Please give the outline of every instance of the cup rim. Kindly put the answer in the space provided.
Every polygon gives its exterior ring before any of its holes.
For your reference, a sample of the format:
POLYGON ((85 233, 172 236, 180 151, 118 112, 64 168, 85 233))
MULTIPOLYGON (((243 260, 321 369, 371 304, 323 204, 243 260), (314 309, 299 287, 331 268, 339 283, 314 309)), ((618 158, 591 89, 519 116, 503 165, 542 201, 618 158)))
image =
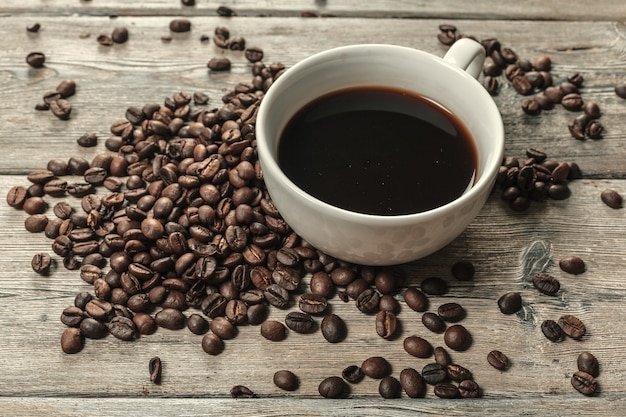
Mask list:
POLYGON ((447 62, 438 56, 413 48, 390 44, 353 44, 334 48, 319 52, 300 61, 285 71, 270 87, 261 101, 256 123, 257 150, 263 172, 271 171, 275 178, 292 192, 324 212, 337 218, 357 223, 367 222, 372 225, 398 225, 403 223, 412 224, 419 220, 426 221, 451 211, 455 211, 483 193, 485 188, 492 186, 504 153, 504 128, 501 115, 494 101, 475 78, 459 67, 447 62), (494 141, 496 157, 491 165, 485 166, 484 173, 479 173, 478 179, 470 189, 459 197, 441 206, 425 211, 415 213, 396 215, 369 214, 349 210, 332 205, 309 194, 294 183, 283 171, 278 164, 275 153, 269 146, 268 141, 264 139, 265 120, 271 110, 271 102, 280 97, 280 85, 289 83, 291 78, 297 77, 298 69, 309 65, 323 62, 329 58, 350 51, 364 52, 372 49, 379 50, 392 49, 405 51, 432 59, 454 71, 470 82, 478 83, 480 93, 486 99, 485 103, 496 118, 489 122, 493 130, 493 135, 498 140, 494 141))

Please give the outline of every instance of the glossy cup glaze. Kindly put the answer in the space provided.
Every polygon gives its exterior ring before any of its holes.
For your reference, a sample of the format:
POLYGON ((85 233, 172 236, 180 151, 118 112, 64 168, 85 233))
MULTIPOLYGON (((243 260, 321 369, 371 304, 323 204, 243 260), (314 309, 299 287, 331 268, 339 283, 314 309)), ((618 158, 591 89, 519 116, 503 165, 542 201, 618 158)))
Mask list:
POLYGON ((322 52, 303 60, 286 71, 270 88, 262 101, 256 123, 257 148, 266 186, 275 205, 288 224, 304 239, 323 252, 346 261, 367 265, 389 265, 403 263, 424 257, 442 248, 461 234, 480 211, 491 191, 503 156, 504 134, 502 119, 497 107, 491 97, 477 80, 484 60, 484 52, 481 45, 468 39, 461 39, 452 46, 443 59, 422 51, 400 46, 373 44, 345 46, 322 52), (281 170, 277 161, 278 143, 283 129, 294 114, 306 104, 323 95, 336 90, 359 86, 385 86, 412 91, 435 101, 448 109, 465 124, 475 141, 478 155, 478 173, 474 186, 457 199, 443 206, 428 211, 413 214, 392 216, 362 214, 335 207, 308 194, 293 183, 281 170))

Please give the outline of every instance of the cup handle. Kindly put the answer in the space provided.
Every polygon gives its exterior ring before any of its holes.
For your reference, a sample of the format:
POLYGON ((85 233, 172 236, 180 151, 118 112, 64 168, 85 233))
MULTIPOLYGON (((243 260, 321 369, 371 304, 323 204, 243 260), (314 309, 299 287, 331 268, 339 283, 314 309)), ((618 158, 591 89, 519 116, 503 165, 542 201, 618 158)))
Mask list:
POLYGON ((462 38, 453 43, 443 58, 447 62, 456 66, 464 70, 477 80, 482 70, 485 58, 485 52, 484 48, 480 43, 468 38, 462 38))

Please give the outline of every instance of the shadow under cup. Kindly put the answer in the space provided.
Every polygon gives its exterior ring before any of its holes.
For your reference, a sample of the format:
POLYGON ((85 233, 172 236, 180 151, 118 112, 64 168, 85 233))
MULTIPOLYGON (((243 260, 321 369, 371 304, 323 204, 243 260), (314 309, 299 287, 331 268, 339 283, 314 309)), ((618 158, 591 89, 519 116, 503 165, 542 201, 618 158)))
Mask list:
POLYGON ((354 45, 326 51, 308 58, 289 69, 275 82, 264 97, 258 114, 256 127, 257 147, 266 185, 275 205, 285 220, 299 235, 321 251, 346 261, 368 265, 388 265, 408 262, 431 254, 449 243, 461 233, 480 211, 490 193, 503 156, 504 140, 502 120, 497 107, 482 85, 464 70, 433 55, 410 48, 388 45, 354 45), (294 115, 307 104, 328 93, 347 88, 377 86, 411 91, 430 99, 451 111, 468 129, 475 143, 478 159, 477 177, 473 186, 459 198, 445 205, 425 212, 393 216, 371 215, 349 211, 332 206, 309 195, 287 178, 278 165, 278 143, 284 128, 294 115))

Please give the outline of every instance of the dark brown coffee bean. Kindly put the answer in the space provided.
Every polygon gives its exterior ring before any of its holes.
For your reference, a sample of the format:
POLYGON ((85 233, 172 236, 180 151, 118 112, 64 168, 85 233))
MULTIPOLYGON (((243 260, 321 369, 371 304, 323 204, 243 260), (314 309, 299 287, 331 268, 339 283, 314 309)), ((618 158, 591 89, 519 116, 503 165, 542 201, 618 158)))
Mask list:
POLYGON ((318 385, 318 391, 320 395, 326 398, 331 398, 331 399, 344 397, 349 393, 350 389, 347 383, 340 377, 334 376, 325 379, 318 385))
POLYGON ((21 186, 14 186, 8 191, 6 199, 7 203, 10 207, 18 208, 22 208, 23 205, 27 198, 27 191, 25 187, 21 186))
POLYGON ((425 382, 431 385, 434 385, 444 381, 447 377, 446 367, 436 363, 429 363, 423 367, 422 372, 422 376, 425 382))
POLYGON ((152 316, 146 313, 138 312, 133 316, 132 320, 136 327, 138 332, 142 335, 148 335, 152 334, 156 331, 158 326, 156 322, 152 316))
POLYGON ((345 267, 337 267, 330 273, 330 277, 333 283, 338 286, 346 286, 356 279, 356 273, 353 269, 345 267))
POLYGON ((281 323, 277 321, 273 320, 267 320, 261 324, 260 329, 260 334, 265 338, 272 341, 279 341, 285 339, 286 335, 286 327, 281 323))
POLYGON ((457 324, 448 328, 444 334, 444 341, 446 345, 450 348, 454 350, 460 351, 465 350, 470 346, 471 342, 471 338, 470 334, 464 326, 457 324))
POLYGON ((596 393, 597 387, 597 382, 593 376, 585 372, 577 371, 572 375, 571 379, 571 383, 574 388, 583 395, 590 396, 596 393))
POLYGON ((285 325, 290 329, 298 333, 310 333, 315 330, 316 324, 313 318, 309 314, 300 312, 289 312, 285 318, 285 325))
POLYGON ((426 384, 421 374, 416 370, 412 368, 406 368, 401 371, 399 380, 402 387, 405 393, 411 398, 415 398, 424 397, 426 389, 426 384))
POLYGON ((418 289, 414 287, 409 287, 403 292, 403 297, 407 305, 413 310, 419 312, 423 312, 427 310, 428 306, 428 299, 424 293, 418 289))
POLYGON ((562 340, 564 335, 563 331, 557 322, 553 320, 549 319, 542 322, 541 327, 542 332, 546 338, 554 342, 558 342, 562 340))
POLYGON ((311 294, 307 293, 301 295, 298 304, 300 309, 304 312, 310 314, 321 314, 327 309, 328 305, 328 301, 323 297, 316 294, 311 294))
POLYGON ((148 369, 151 383, 160 384, 161 380, 162 370, 162 360, 158 357, 154 357, 149 360, 148 369))
POLYGON ((542 107, 537 100, 533 99, 524 99, 521 103, 522 110, 523 110, 525 114, 532 115, 537 115, 541 113, 542 107))
POLYGON ((546 273, 539 273, 532 277, 533 286, 538 289, 542 293, 548 295, 556 295, 560 288, 560 283, 558 279, 551 275, 546 273))
POLYGON ((422 316, 421 320, 424 326, 432 332, 439 333, 443 332, 446 328, 446 324, 442 318, 438 315, 434 313, 430 312, 425 312, 422 316))
POLYGON ((72 109, 71 103, 64 99, 59 99, 53 101, 49 103, 50 111, 58 118, 62 120, 68 120, 70 117, 72 109))
POLYGON ((368 288, 360 294, 355 301, 357 308, 362 312, 366 314, 370 314, 378 311, 380 296, 378 292, 372 288, 368 288))
POLYGON ((380 396, 387 399, 393 398, 397 398, 401 397, 402 387, 399 380, 392 376, 386 376, 381 379, 379 383, 379 392, 380 396))
POLYGON ((264 52, 261 48, 252 46, 247 48, 246 49, 244 53, 246 59, 250 62, 255 63, 253 62, 258 62, 262 60, 264 56, 264 52))
POLYGON ((468 379, 467 380, 461 381, 458 386, 459 392, 462 398, 476 398, 480 396, 480 387, 474 380, 468 379))
POLYGON ((452 266, 452 274, 455 279, 462 281, 469 281, 473 279, 475 274, 475 270, 474 266, 471 262, 467 261, 459 261, 452 266))
POLYGON ((347 382, 352 383, 356 383, 362 380, 364 376, 362 369, 357 365, 351 365, 347 367, 342 371, 342 376, 347 382))
POLYGON ((198 335, 202 335, 206 333, 209 329, 209 323, 205 318, 198 314, 191 314, 187 319, 187 326, 189 330, 193 333, 198 335))
POLYGON ((93 147, 97 145, 98 141, 97 135, 93 133, 86 133, 78 138, 77 141, 78 145, 82 147, 93 147))
POLYGON ((623 200, 621 195, 615 190, 611 189, 607 189, 602 191, 600 196, 603 203, 610 207, 610 208, 617 209, 621 208, 623 200))
POLYGON ((567 273, 576 275, 581 274, 586 271, 586 265, 582 258, 577 256, 569 255, 571 256, 566 256, 559 260, 559 265, 562 270, 567 273))
POLYGON ((243 398, 256 398, 256 394, 249 388, 245 386, 241 385, 234 385, 230 390, 231 397, 236 399, 243 398))
POLYGON ((79 352, 82 350, 84 342, 82 334, 78 328, 68 328, 63 331, 61 338, 61 347, 64 353, 69 354, 74 354, 79 352))
POLYGON ((448 286, 445 280, 438 277, 431 277, 426 279, 421 282, 421 290, 425 293, 431 295, 442 295, 446 294, 448 290, 448 286))
POLYGON ((465 380, 472 379, 472 373, 466 368, 460 365, 456 364, 449 364, 446 368, 447 376, 452 380, 458 382, 465 380))
POLYGON ((173 32, 180 33, 187 32, 191 30, 191 23, 188 19, 182 18, 178 18, 170 21, 169 25, 169 29, 173 32))
POLYGON ((126 42, 127 41, 129 37, 129 33, 127 28, 125 27, 117 27, 113 29, 111 36, 112 41, 115 43, 121 44, 126 42))
POLYGON ((395 336, 398 325, 396 315, 390 311, 382 310, 377 313, 375 321, 375 325, 377 334, 381 337, 385 339, 391 339, 395 336))
POLYGON ((282 287, 277 284, 271 284, 265 289, 264 293, 265 297, 270 304, 278 308, 286 308, 288 305, 290 299, 288 291, 282 287))
POLYGON ((616 84, 614 89, 616 94, 617 95, 621 98, 626 99, 626 82, 621 82, 617 84, 616 84))
POLYGON ((203 337, 201 343, 202 348, 207 354, 212 355, 217 355, 222 352, 224 348, 224 344, 222 340, 218 336, 213 333, 206 333, 203 337))
POLYGON ((420 358, 427 358, 431 356, 433 352, 433 348, 431 344, 427 340, 422 338, 418 336, 413 335, 408 337, 404 339, 403 346, 405 351, 411 355, 420 358))
POLYGON ((161 327, 172 330, 182 329, 185 325, 186 319, 183 313, 177 309, 171 308, 165 308, 157 313, 156 312, 155 319, 156 323, 161 327))
POLYGON ((24 226, 26 231, 33 233, 39 233, 44 231, 47 226, 48 222, 48 217, 44 214, 34 214, 27 217, 24 222, 24 226))
POLYGON ((451 363, 451 359, 449 355, 443 347, 439 346, 434 349, 434 354, 435 362, 445 367, 449 365, 451 363))
POLYGON ((581 110, 584 104, 583 100, 580 94, 576 93, 565 94, 561 101, 561 105, 567 110, 572 111, 577 111, 581 110))
POLYGON ((509 359, 505 354, 498 350, 491 350, 487 356, 487 360, 490 365, 499 370, 503 371, 508 367, 509 363, 509 359))
POLYGON ((33 68, 42 68, 44 65, 46 58, 45 54, 41 52, 30 52, 26 57, 26 63, 32 67, 33 68))
POLYGON ((29 25, 26 28, 27 31, 32 33, 36 33, 40 30, 41 26, 39 23, 33 23, 35 24, 29 25))
POLYGON ((381 379, 391 373, 391 365, 385 358, 378 356, 368 358, 361 364, 361 368, 364 374, 369 377, 375 379, 381 379))
POLYGON ((231 67, 231 62, 228 58, 224 57, 213 57, 215 58, 211 58, 207 64, 208 69, 212 71, 229 71, 231 67))
POLYGON ((108 334, 108 330, 107 326, 103 323, 92 318, 86 317, 81 321, 80 326, 80 330, 82 335, 87 338, 92 339, 99 339, 104 337, 108 334))
POLYGON ((520 293, 516 292, 509 292, 501 296, 498 300, 498 306, 501 312, 508 315, 513 314, 521 310, 522 306, 522 298, 520 293))
POLYGON ((274 384, 281 389, 287 391, 294 391, 298 389, 299 385, 299 380, 297 376, 292 372, 288 370, 280 370, 274 373, 273 380, 274 384))
POLYGON ((130 318, 122 316, 117 316, 112 318, 108 325, 109 332, 115 337, 119 339, 127 341, 134 340, 136 337, 136 327, 134 323, 130 318))
POLYGON ((459 398, 461 394, 460 393, 459 389, 456 385, 449 383, 440 383, 435 385, 434 390, 435 395, 440 398, 449 399, 459 398))
POLYGON ((593 377, 597 377, 599 374, 599 363, 597 359, 594 355, 589 352, 582 352, 577 359, 577 366, 579 371, 587 373, 593 377))
POLYGON ((438 316, 447 322, 457 322, 461 320, 465 317, 466 313, 465 309, 459 304, 454 302, 449 302, 439 306, 437 312, 438 316))
POLYGON ((231 321, 224 317, 219 316, 213 319, 210 324, 210 328, 211 332, 217 336, 222 340, 229 340, 234 338, 237 334, 237 328, 231 321))
POLYGON ((63 324, 69 327, 79 327, 80 324, 86 316, 84 312, 80 307, 72 306, 64 309, 61 315, 60 320, 63 324))
POLYGON ((558 325, 562 328, 564 334, 574 339, 579 340, 584 336, 586 332, 586 328, 583 322, 575 316, 567 314, 560 317, 558 321, 558 325))

